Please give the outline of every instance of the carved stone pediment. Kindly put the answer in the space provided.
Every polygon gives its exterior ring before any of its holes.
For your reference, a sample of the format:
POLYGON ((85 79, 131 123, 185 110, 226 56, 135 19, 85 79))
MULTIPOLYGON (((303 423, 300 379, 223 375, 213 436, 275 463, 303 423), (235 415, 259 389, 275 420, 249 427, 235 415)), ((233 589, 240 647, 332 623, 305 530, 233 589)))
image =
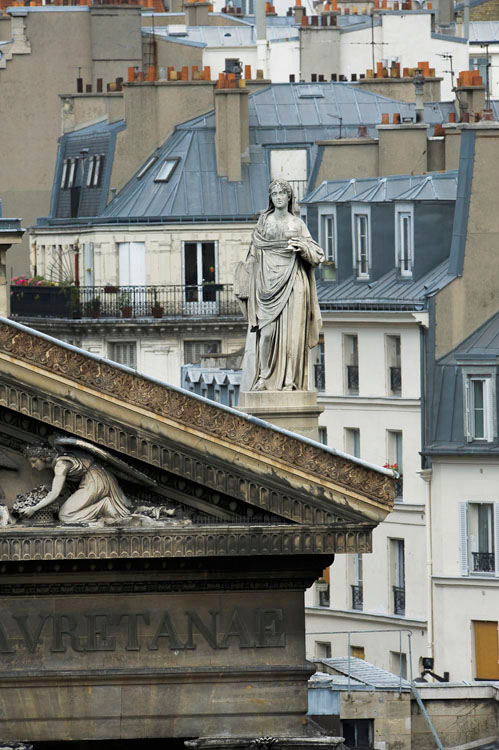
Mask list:
MULTIPOLYGON (((157 504, 164 498, 190 514, 193 529, 163 530, 150 548, 152 555, 186 555, 233 554, 307 554, 370 550, 370 532, 393 507, 394 481, 385 471, 361 465, 298 436, 284 432, 245 415, 120 367, 6 320, 0 318, 0 445, 11 445, 15 454, 21 445, 55 433, 77 437, 103 448, 151 477, 156 487, 133 488, 157 504), (213 548, 204 527, 216 524, 218 547, 213 548), (252 537, 248 536, 248 525, 260 528, 252 537), (273 532, 261 539, 265 526, 273 532)), ((22 549, 14 547, 22 529, 10 527, 0 533, 4 545, 0 552, 1 559, 37 559, 33 537, 27 535, 22 549)), ((100 536, 98 557, 147 555, 150 533, 146 532, 133 550, 126 541, 114 548, 112 530, 100 536)), ((93 556, 83 533, 77 546, 71 531, 57 529, 59 540, 54 549, 63 550, 63 556, 93 556)), ((57 556, 48 540, 42 557, 57 556)))

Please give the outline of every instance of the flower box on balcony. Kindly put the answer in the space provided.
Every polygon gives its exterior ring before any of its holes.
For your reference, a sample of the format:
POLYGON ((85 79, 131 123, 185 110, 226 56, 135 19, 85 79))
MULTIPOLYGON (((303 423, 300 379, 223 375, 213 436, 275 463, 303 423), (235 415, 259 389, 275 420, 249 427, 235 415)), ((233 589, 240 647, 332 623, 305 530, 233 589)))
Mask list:
POLYGON ((11 285, 11 315, 19 317, 48 317, 67 318, 72 317, 78 305, 74 292, 76 288, 72 287, 42 286, 21 286, 11 285))

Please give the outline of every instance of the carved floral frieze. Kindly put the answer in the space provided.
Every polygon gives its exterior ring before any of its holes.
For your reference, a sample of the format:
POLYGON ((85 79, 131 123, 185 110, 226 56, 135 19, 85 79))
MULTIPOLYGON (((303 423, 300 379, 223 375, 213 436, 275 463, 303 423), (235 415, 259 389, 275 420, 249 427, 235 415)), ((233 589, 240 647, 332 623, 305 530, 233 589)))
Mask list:
POLYGON ((258 425, 241 416, 134 373, 129 373, 108 363, 87 357, 83 354, 26 331, 20 330, 6 323, 0 323, 0 352, 75 382, 89 388, 173 421, 199 431, 266 457, 271 456, 283 464, 309 473, 384 503, 390 508, 394 498, 394 482, 389 476, 334 455, 294 437, 258 425))

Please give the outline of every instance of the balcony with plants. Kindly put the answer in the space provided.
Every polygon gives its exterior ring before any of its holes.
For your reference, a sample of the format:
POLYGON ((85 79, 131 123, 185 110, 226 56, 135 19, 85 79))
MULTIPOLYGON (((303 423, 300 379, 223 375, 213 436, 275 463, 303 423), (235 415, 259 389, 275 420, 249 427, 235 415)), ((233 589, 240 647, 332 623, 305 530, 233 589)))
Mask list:
POLYGON ((38 276, 30 277, 13 277, 11 284, 11 314, 13 318, 50 318, 95 319, 107 318, 142 319, 159 319, 206 318, 223 316, 242 319, 242 314, 231 284, 205 283, 193 286, 179 285, 133 286, 82 286, 71 283, 57 283, 38 276))

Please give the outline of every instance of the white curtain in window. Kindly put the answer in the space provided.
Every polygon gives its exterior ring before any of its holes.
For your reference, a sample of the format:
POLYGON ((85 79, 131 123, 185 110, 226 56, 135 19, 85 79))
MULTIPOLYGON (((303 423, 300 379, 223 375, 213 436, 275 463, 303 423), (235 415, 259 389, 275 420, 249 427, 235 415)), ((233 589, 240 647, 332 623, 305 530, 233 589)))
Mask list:
POLYGON ((119 261, 119 286, 142 286, 146 284, 145 261, 145 242, 118 243, 119 261))

